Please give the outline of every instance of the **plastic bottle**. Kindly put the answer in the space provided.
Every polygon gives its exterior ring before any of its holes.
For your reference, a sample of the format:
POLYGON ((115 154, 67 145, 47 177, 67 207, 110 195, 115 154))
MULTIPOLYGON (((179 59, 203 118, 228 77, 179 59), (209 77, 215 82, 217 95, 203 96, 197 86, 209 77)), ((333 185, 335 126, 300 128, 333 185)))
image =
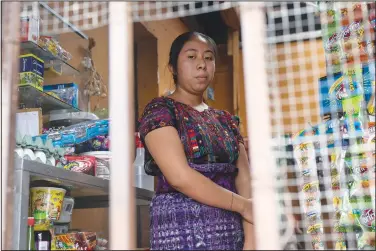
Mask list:
POLYGON ((133 163, 135 175, 135 185, 136 187, 154 191, 154 177, 146 174, 144 169, 145 159, 145 150, 143 145, 140 139, 139 133, 136 133, 136 157, 134 163, 133 163))
POLYGON ((51 232, 48 230, 44 230, 46 231, 35 231, 35 235, 34 233, 35 238, 36 250, 51 250, 51 243, 52 239, 51 232))
POLYGON ((27 240, 27 250, 35 250, 35 243, 34 228, 34 224, 35 222, 34 217, 28 217, 28 223, 27 240))

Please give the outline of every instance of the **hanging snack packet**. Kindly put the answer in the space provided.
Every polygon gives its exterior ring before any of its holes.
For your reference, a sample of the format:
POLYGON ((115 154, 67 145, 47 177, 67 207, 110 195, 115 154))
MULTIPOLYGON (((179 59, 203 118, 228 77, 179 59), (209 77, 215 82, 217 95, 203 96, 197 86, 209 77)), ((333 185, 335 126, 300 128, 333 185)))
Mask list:
POLYGON ((375 189, 374 184, 371 180, 374 176, 372 161, 368 158, 366 154, 362 154, 358 156, 352 156, 350 159, 349 157, 345 158, 345 170, 347 174, 347 187, 348 185, 350 199, 353 197, 357 197, 365 195, 370 195, 372 189, 375 189))
POLYGON ((373 115, 373 117, 376 115, 375 110, 375 80, 376 76, 375 67, 375 62, 369 62, 368 64, 364 64, 362 68, 364 96, 365 101, 368 115, 372 117, 373 115))
POLYGON ((376 233, 375 216, 375 207, 372 201, 371 196, 363 196, 361 199, 353 200, 351 204, 355 218, 355 222, 357 226, 362 230, 358 231, 356 235, 358 243, 358 250, 375 250, 375 237, 376 233))
POLYGON ((343 233, 337 233, 336 236, 337 234, 337 239, 335 245, 335 250, 347 250, 345 234, 343 233))
POLYGON ((312 211, 320 212, 321 208, 321 204, 320 199, 321 199, 319 187, 319 183, 318 181, 314 181, 304 185, 302 189, 304 198, 304 208, 307 214, 312 211))
POLYGON ((312 244, 313 250, 325 250, 322 236, 322 224, 318 224, 309 229, 309 230, 311 234, 312 240, 312 244))

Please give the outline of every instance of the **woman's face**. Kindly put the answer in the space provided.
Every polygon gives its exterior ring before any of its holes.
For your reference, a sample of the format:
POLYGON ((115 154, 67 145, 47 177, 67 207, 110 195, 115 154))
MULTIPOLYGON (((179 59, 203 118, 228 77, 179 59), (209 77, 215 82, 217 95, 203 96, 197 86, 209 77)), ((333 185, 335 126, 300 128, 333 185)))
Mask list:
POLYGON ((177 67, 177 71, 178 87, 189 93, 197 95, 203 93, 214 78, 215 66, 215 58, 213 50, 206 40, 200 37, 194 36, 190 41, 186 42, 179 54, 178 59, 177 67))

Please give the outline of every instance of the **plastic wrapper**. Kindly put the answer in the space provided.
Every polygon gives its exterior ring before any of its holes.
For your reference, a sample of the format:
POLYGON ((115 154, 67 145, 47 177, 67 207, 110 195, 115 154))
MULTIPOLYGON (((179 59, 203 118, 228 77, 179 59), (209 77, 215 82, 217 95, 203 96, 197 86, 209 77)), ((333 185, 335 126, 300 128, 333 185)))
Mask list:
POLYGON ((38 41, 38 45, 45 50, 50 52, 55 56, 56 56, 65 61, 68 61, 72 59, 72 55, 61 46, 57 40, 49 36, 40 36, 38 41))
POLYGON ((64 165, 64 169, 76 172, 83 173, 90 175, 95 176, 96 172, 96 158, 91 156, 67 156, 65 157, 68 163, 64 165))
POLYGON ((372 116, 376 116, 375 109, 375 79, 376 77, 375 66, 376 68, 374 60, 373 62, 369 62, 368 64, 364 64, 362 69, 363 73, 363 84, 365 101, 368 115, 372 116))
POLYGON ((95 250, 96 246, 96 233, 94 232, 77 232, 76 235, 76 239, 75 244, 77 249, 80 250, 95 250))
POLYGON ((95 250, 96 246, 96 233, 94 232, 72 232, 60 235, 55 235, 52 241, 51 246, 52 250, 95 250))
POLYGON ((363 231, 358 231, 356 235, 357 238, 358 250, 375 250, 375 237, 376 233, 375 218, 375 211, 374 206, 371 202, 371 198, 367 196, 363 201, 357 201, 357 203, 352 202, 353 213, 355 217, 355 224, 363 231))
POLYGON ((79 100, 78 100, 80 95, 79 92, 79 88, 77 84, 73 83, 66 83, 62 84, 48 85, 43 86, 43 91, 59 99, 72 106, 76 108, 80 108, 78 106, 79 100))
POLYGON ((64 147, 73 146, 87 141, 93 139, 98 136, 105 135, 109 135, 109 120, 97 120, 95 121, 88 121, 77 124, 67 127, 60 131, 47 134, 40 135, 33 138, 33 140, 37 140, 39 138, 44 142, 51 138, 53 146, 57 146, 64 147))
POLYGON ((340 72, 342 67, 344 64, 353 65, 356 60, 354 59, 359 59, 362 63, 370 60, 374 60, 375 48, 375 33, 374 28, 375 18, 373 12, 375 8, 365 3, 358 3, 348 4, 346 8, 338 9, 335 2, 326 2, 326 11, 320 12, 323 35, 323 43, 326 56, 328 71, 334 73, 340 72), (369 9, 368 13, 370 13, 367 17, 363 14, 368 12, 363 10, 369 9), (366 32, 368 36, 365 35, 366 32))
POLYGON ((51 249, 54 250, 77 250, 76 246, 75 245, 75 234, 71 233, 67 233, 65 234, 55 235, 51 243, 51 249))
POLYGON ((352 156, 350 159, 348 156, 345 160, 346 171, 347 177, 347 186, 350 198, 354 196, 356 197, 364 195, 370 195, 371 189, 375 189, 374 184, 370 179, 374 178, 374 172, 372 164, 371 166, 372 161, 368 158, 366 154, 358 156, 352 156), (373 183, 373 187, 371 187, 372 183, 373 183))
POLYGON ((102 151, 109 151, 110 149, 110 140, 108 135, 101 135, 94 137, 94 138, 83 143, 75 146, 75 152, 76 154, 80 154, 85 152, 102 151))

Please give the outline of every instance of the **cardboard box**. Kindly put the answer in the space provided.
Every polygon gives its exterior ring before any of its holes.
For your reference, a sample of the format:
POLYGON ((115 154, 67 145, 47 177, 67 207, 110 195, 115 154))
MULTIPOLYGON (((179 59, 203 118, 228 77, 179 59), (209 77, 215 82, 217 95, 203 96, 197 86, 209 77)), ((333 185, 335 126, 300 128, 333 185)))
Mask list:
POLYGON ((74 83, 66 83, 62 84, 48 85, 43 87, 43 90, 49 94, 59 98, 59 99, 72 106, 76 108, 79 108, 79 95, 80 97, 79 89, 78 85, 74 83))
POLYGON ((40 108, 29 108, 27 109, 21 109, 17 111, 16 116, 16 133, 20 134, 22 136, 28 135, 33 137, 42 134, 43 124, 42 109, 40 108))
POLYGON ((44 61, 33 54, 25 54, 20 56, 20 63, 19 68, 20 80, 19 85, 23 86, 26 85, 30 85, 42 91, 43 91, 44 73, 44 61))
POLYGON ((21 17, 20 30, 20 38, 21 42, 25 42, 30 41, 36 43, 38 43, 39 35, 39 19, 31 16, 24 16, 26 17, 21 17))

